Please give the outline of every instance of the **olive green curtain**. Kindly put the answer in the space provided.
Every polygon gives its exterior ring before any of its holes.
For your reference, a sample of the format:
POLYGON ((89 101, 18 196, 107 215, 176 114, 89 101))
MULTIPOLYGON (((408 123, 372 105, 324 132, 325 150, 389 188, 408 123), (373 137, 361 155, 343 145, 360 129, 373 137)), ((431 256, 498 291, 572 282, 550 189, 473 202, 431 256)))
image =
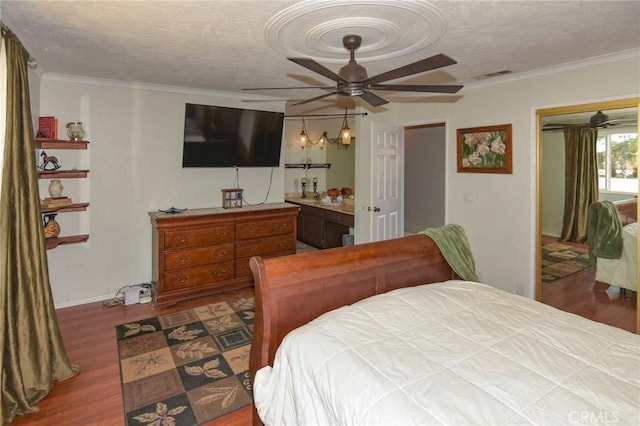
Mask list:
POLYGON ((587 240, 588 209, 591 204, 598 200, 598 175, 596 141, 597 137, 597 129, 582 127, 569 127, 564 129, 565 149, 565 193, 563 226, 560 239, 566 241, 583 242, 587 240))
POLYGON ((6 124, 3 168, 0 198, 0 351, 1 376, 0 411, 2 424, 9 424, 15 416, 37 411, 35 404, 48 394, 56 381, 72 377, 78 373, 78 368, 69 363, 59 330, 49 281, 48 268, 39 200, 35 153, 29 97, 27 65, 29 55, 15 35, 2 24, 2 36, 5 48, 7 68, 6 124))

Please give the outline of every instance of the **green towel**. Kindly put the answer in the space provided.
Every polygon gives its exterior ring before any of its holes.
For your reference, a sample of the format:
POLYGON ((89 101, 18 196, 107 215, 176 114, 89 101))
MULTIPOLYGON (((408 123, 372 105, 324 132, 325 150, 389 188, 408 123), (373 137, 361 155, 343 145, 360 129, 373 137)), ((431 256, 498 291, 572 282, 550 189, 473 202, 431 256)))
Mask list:
POLYGON ((598 202, 592 203, 588 211, 587 236, 589 259, 590 266, 596 266, 596 258, 619 259, 622 255, 623 248, 622 227, 615 205, 611 202, 607 201, 598 202))
POLYGON ((444 257, 456 274, 465 280, 479 282, 475 267, 475 262, 465 231, 460 225, 454 224, 449 224, 442 227, 436 228, 429 228, 419 233, 429 236, 438 246, 444 257))

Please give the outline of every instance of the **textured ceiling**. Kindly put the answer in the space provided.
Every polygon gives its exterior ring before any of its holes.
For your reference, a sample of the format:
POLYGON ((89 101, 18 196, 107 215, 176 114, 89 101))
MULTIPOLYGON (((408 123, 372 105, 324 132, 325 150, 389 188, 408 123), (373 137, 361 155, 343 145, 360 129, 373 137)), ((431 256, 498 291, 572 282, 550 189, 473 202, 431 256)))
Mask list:
MULTIPOLYGON (((20 39, 38 63, 38 72, 64 74, 220 91, 240 92, 251 100, 267 95, 285 99, 304 99, 322 94, 318 89, 242 92, 243 88, 280 86, 333 85, 331 81, 287 60, 287 56, 311 57, 335 72, 348 61, 348 53, 342 46, 342 36, 357 33, 363 37, 362 47, 356 52, 356 60, 366 67, 370 76, 443 52, 459 64, 389 82, 396 84, 475 84, 488 78, 484 75, 510 69, 514 75, 616 53, 638 57, 640 49, 640 1, 523 1, 319 0, 304 1, 270 0, 150 1, 22 1, 0 0, 0 18, 20 39)), ((455 95, 383 93, 391 101, 443 101, 456 100, 455 95)), ((335 105, 339 97, 332 96, 308 106, 314 108, 335 105)))

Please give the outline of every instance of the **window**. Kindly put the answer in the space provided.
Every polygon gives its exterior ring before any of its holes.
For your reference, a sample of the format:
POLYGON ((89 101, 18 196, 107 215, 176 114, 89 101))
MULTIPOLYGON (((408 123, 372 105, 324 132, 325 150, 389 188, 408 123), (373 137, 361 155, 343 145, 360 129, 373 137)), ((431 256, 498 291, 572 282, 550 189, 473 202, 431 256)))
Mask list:
POLYGON ((638 188, 637 142, 638 138, 635 129, 617 130, 604 129, 598 131, 597 147, 598 163, 598 179, 600 191, 638 194, 638 188))

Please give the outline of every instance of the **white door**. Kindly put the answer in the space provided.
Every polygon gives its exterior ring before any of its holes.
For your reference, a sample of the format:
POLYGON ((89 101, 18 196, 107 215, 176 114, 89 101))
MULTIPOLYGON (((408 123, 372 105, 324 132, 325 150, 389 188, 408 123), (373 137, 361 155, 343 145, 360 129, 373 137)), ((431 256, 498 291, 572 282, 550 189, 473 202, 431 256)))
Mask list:
POLYGON ((403 175, 404 135, 403 128, 386 123, 372 123, 372 132, 374 144, 372 151, 371 180, 371 188, 369 212, 372 216, 371 221, 371 241, 378 241, 402 237, 404 233, 403 194, 403 175))

